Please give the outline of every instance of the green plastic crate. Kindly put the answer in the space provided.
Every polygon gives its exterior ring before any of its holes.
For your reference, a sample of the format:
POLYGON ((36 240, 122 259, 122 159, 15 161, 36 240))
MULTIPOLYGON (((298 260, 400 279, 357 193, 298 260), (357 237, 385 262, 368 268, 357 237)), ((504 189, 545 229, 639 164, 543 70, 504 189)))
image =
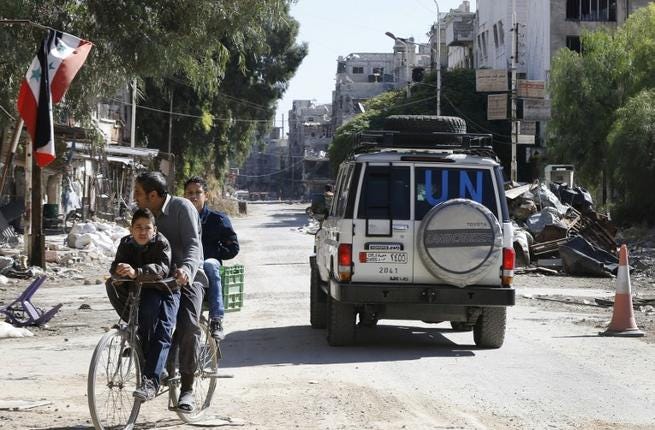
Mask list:
POLYGON ((225 312, 239 311, 242 308, 244 300, 244 275, 245 269, 243 265, 234 265, 230 266, 221 266, 220 271, 223 294, 223 299, 225 312))

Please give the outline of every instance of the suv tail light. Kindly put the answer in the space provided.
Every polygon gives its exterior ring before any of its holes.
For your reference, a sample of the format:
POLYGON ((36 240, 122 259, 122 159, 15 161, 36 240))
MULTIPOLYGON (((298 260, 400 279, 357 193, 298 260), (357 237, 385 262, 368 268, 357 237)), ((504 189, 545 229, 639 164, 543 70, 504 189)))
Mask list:
POLYGON ((503 248, 502 273, 501 277, 502 285, 507 286, 511 285, 513 279, 515 262, 515 252, 513 248, 503 248))
POLYGON ((340 244, 338 248, 338 274, 339 280, 344 281, 350 281, 352 274, 352 244, 340 244))

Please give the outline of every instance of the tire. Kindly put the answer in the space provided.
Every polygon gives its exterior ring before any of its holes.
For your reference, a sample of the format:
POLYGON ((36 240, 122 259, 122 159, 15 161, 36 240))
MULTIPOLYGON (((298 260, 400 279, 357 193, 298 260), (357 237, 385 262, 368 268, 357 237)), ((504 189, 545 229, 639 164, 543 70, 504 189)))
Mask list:
POLYGON ((475 344, 481 348, 500 348, 504 342, 506 327, 506 307, 494 307, 492 308, 483 308, 482 313, 478 318, 473 330, 475 344))
POLYGON ((170 382, 170 402, 174 407, 180 419, 186 423, 191 423, 196 422, 201 419, 210 405, 217 384, 218 360, 220 356, 219 348, 217 344, 210 334, 208 322, 203 315, 200 322, 201 333, 200 342, 200 351, 198 361, 198 367, 195 373, 193 389, 194 397, 194 408, 192 412, 188 413, 183 412, 178 409, 178 401, 180 393, 180 383, 179 378, 175 378, 174 382, 170 382))
POLYGON ((387 130, 404 131, 425 132, 444 132, 460 134, 466 133, 467 128, 466 123, 462 118, 446 116, 412 115, 392 115, 384 119, 384 128, 387 130))
POLYGON ((501 226, 493 213, 483 205, 472 200, 459 198, 445 201, 431 208, 422 220, 417 233, 417 249, 421 261, 429 272, 440 280, 459 287, 475 284, 497 265, 502 252, 503 238, 501 226))
POLYGON ((323 329, 327 327, 327 294, 321 289, 319 272, 313 263, 311 266, 310 285, 310 323, 312 328, 323 329))
POLYGON ((354 344, 355 338, 355 323, 356 315, 354 306, 337 301, 328 295, 328 310, 327 333, 327 339, 330 346, 346 346, 354 344))
POLYGON ((453 331, 462 332, 467 332, 472 330, 473 328, 471 325, 465 322, 457 321, 451 321, 450 324, 453 330, 453 331))
POLYGON ((101 338, 95 349, 91 361, 87 381, 87 390, 90 415, 95 429, 99 430, 119 428, 132 429, 137 419, 140 410, 141 402, 134 399, 133 394, 141 379, 140 366, 141 360, 140 349, 129 343, 128 334, 124 331, 112 329, 101 338))

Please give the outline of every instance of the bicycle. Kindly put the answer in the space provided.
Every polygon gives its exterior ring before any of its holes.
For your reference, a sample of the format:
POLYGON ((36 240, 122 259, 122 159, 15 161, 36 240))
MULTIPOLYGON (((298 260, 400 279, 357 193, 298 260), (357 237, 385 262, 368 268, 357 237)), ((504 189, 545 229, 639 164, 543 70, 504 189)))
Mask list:
MULTIPOLYGON (((140 382, 143 357, 137 334, 138 311, 141 290, 144 284, 152 282, 137 282, 131 279, 114 279, 114 281, 128 281, 134 283, 134 287, 130 289, 128 300, 129 317, 127 323, 121 321, 101 337, 95 348, 89 368, 87 384, 89 408, 94 427, 98 430, 119 429, 133 429, 139 414, 142 402, 132 396, 140 382)), ((202 314, 200 319, 201 335, 199 357, 194 382, 194 408, 192 412, 178 410, 178 402, 180 387, 180 377, 177 371, 177 348, 172 344, 167 365, 168 377, 162 380, 157 397, 169 393, 168 409, 176 412, 185 423, 197 422, 204 414, 210 405, 216 386, 218 363, 221 356, 219 343, 212 338, 207 318, 202 314)), ((201 282, 206 285, 206 276, 200 271, 201 282)), ((173 277, 156 282, 168 283, 174 281, 173 277)))

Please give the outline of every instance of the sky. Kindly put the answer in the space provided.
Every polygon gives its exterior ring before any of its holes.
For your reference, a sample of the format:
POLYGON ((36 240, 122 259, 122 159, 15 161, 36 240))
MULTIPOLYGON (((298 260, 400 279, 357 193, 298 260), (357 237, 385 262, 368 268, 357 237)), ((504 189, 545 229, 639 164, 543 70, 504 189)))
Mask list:
MULTIPOLYGON (((338 55, 345 56, 353 52, 393 52, 394 41, 384 34, 389 31, 398 37, 413 37, 417 43, 428 42, 427 32, 436 20, 437 8, 433 0, 299 0, 291 8, 291 14, 300 24, 298 42, 307 42, 309 51, 289 85, 283 99, 278 102, 276 117, 276 125, 280 125, 284 114, 284 130, 288 131, 288 112, 291 108, 293 100, 304 99, 314 100, 318 103, 331 103, 331 95, 334 88, 338 55)), ((462 0, 438 0, 439 10, 443 13, 458 7, 462 0)), ((471 0, 471 11, 475 11, 476 0, 471 0)))

